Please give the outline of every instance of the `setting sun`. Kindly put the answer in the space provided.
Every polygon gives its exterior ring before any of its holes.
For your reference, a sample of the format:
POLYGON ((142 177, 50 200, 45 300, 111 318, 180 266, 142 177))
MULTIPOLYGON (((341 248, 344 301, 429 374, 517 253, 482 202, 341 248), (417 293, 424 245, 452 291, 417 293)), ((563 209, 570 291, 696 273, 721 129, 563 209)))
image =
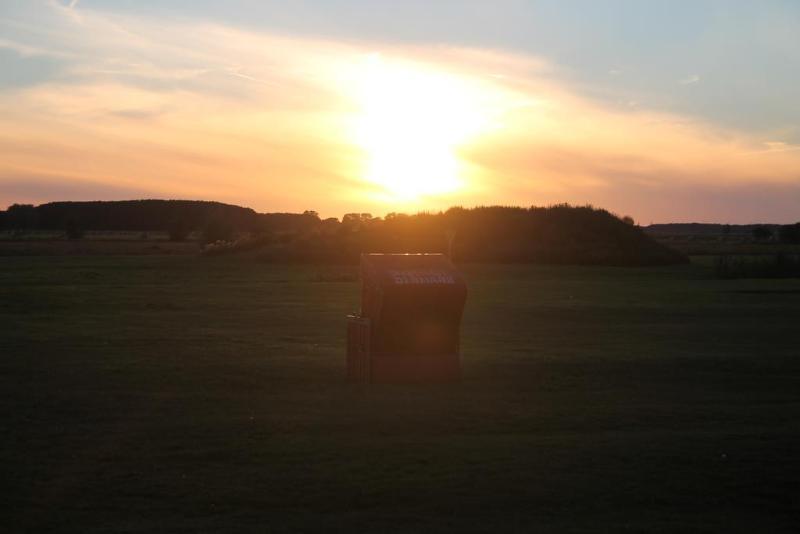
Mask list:
POLYGON ((355 141, 365 154, 363 180, 380 188, 378 196, 387 201, 413 201, 421 197, 449 193, 465 186, 464 164, 458 157, 458 147, 488 127, 491 115, 482 101, 481 89, 477 84, 454 75, 406 62, 386 60, 376 53, 367 58, 357 78, 357 94, 359 113, 356 120, 355 141))

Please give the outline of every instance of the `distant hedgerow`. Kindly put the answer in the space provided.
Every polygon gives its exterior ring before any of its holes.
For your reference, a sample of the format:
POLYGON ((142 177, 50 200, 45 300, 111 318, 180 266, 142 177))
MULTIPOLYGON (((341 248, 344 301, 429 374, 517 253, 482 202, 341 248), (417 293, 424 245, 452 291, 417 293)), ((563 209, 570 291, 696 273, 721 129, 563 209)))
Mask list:
POLYGON ((780 253, 773 256, 765 257, 737 257, 725 255, 717 257, 714 264, 714 273, 716 277, 724 279, 753 278, 800 278, 800 256, 780 253))

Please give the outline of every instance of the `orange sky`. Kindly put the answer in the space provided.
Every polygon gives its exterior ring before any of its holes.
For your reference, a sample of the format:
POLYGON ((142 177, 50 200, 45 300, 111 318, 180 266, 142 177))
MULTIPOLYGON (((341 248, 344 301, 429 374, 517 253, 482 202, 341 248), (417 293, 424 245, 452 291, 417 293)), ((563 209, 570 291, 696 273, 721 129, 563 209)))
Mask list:
POLYGON ((271 34, 200 22, 158 20, 50 6, 51 37, 41 49, 6 41, 0 45, 22 56, 62 58, 68 66, 64 74, 36 84, 5 90, 0 97, 0 204, 73 199, 174 198, 209 199, 249 206, 260 211, 319 211, 322 216, 338 216, 351 211, 382 213, 486 204, 541 205, 560 202, 591 203, 634 218, 641 223, 674 221, 787 222, 797 219, 800 147, 776 140, 768 134, 720 127, 694 117, 651 110, 630 101, 613 105, 590 99, 568 82, 557 67, 536 56, 493 50, 448 46, 384 44, 271 34))

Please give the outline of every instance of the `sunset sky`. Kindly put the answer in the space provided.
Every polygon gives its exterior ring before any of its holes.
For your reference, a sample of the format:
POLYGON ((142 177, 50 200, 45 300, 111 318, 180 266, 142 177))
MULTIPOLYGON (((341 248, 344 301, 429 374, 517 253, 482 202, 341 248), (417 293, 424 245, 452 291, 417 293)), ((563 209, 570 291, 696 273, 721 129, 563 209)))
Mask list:
POLYGON ((454 205, 588 203, 634 217, 639 222, 794 222, 800 220, 800 3, 793 0, 749 1, 547 0, 444 1, 334 0, 318 1, 190 0, 2 0, 0 14, 0 209, 14 202, 39 203, 55 200, 170 198, 218 200, 266 211, 317 211, 324 217, 346 213, 436 210, 454 205))

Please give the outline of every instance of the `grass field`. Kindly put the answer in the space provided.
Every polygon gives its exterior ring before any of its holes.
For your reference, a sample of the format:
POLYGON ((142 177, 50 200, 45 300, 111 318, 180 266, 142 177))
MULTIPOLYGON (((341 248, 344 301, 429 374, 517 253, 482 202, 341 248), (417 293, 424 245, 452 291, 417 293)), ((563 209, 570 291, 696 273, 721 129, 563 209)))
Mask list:
POLYGON ((0 257, 0 365, 3 499, 0 526, 2 531, 153 532, 413 531, 424 532, 796 532, 800 522, 800 280, 713 280, 706 265, 651 269, 508 266, 463 266, 470 292, 462 333, 464 380, 461 385, 354 387, 343 382, 344 315, 356 309, 359 288, 349 269, 275 266, 188 256, 0 257))

